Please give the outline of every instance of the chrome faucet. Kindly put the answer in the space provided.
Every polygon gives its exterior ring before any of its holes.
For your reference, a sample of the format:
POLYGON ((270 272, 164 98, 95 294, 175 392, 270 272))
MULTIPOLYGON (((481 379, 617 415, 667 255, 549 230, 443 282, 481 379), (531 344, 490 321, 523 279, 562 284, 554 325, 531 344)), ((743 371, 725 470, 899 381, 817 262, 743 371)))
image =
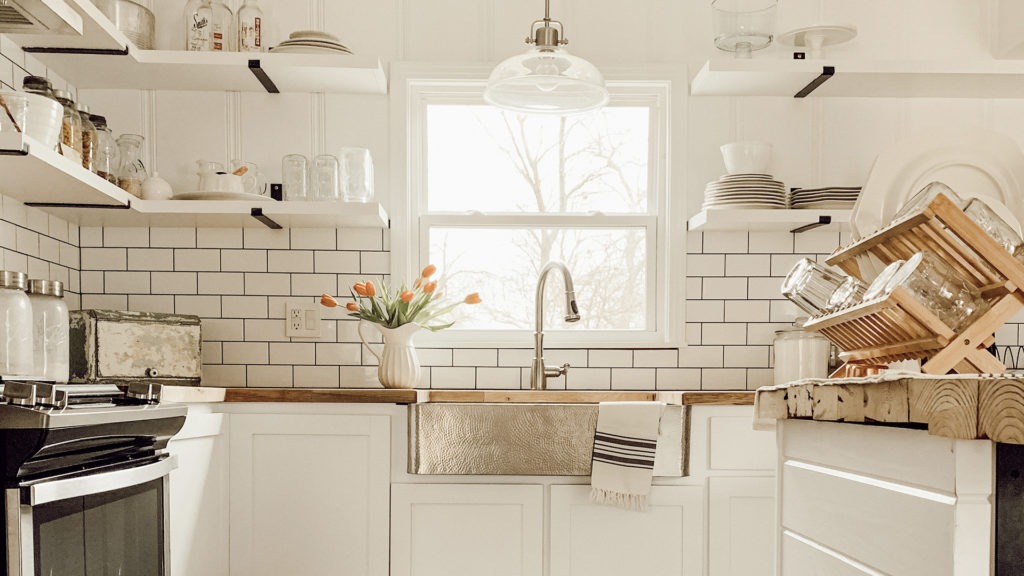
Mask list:
POLYGON ((575 322, 580 320, 571 274, 565 264, 559 261, 550 261, 542 269, 539 275, 536 291, 535 308, 536 321, 534 334, 535 346, 534 356, 532 362, 530 388, 534 390, 546 390, 546 378, 554 378, 566 374, 570 366, 567 362, 560 367, 546 367, 543 358, 543 297, 546 278, 550 271, 556 268, 561 271, 565 286, 566 314, 564 318, 565 322, 575 322))

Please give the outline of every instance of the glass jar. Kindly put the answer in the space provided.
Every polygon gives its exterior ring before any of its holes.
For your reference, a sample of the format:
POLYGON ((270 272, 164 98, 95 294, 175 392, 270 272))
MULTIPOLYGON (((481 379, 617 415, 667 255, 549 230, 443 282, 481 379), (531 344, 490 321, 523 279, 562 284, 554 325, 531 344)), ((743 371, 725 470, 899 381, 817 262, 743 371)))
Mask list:
POLYGON ((358 202, 365 203, 371 201, 374 195, 374 174, 372 158, 370 150, 363 148, 350 148, 346 147, 340 149, 339 158, 341 170, 343 201, 348 202, 358 202))
POLYGON ((211 32, 213 20, 213 12, 210 0, 189 0, 184 10, 185 32, 185 51, 211 51, 211 32))
POLYGON ((68 308, 63 298, 64 291, 62 282, 33 279, 28 282, 28 297, 31 302, 33 322, 33 367, 32 374, 60 383, 67 383, 69 376, 69 319, 68 308))
POLYGON ((96 172, 95 163, 98 144, 98 135, 97 130, 90 118, 89 107, 81 104, 79 104, 77 108, 81 119, 82 125, 81 142, 82 140, 82 166, 92 172, 96 172))
POLYGON ((56 98, 64 107, 64 114, 62 126, 60 143, 62 155, 82 164, 82 121, 71 93, 63 90, 55 90, 54 94, 56 98))
POLYGON ((213 21, 210 44, 213 51, 235 51, 235 42, 236 38, 234 13, 222 0, 213 0, 212 5, 213 21))
POLYGON ((30 75, 24 77, 22 87, 25 92, 44 96, 52 100, 58 100, 54 94, 51 82, 46 77, 34 76, 30 75))
POLYGON ((120 158, 117 174, 118 186, 137 197, 142 197, 142 183, 149 177, 141 158, 141 147, 144 139, 141 135, 129 134, 124 134, 117 139, 120 158))
POLYGON ((313 158, 310 170, 311 199, 319 201, 337 201, 340 196, 340 171, 338 159, 332 155, 318 155, 313 158))
POLYGON ((806 312, 814 316, 818 315, 825 311, 829 310, 829 303, 833 295, 845 280, 846 276, 806 258, 797 262, 788 274, 781 287, 782 294, 806 312))
POLYGON ((118 184, 117 172, 119 168, 120 153, 115 139, 104 116, 90 114, 89 118, 96 128, 97 134, 97 144, 94 162, 95 171, 97 175, 116 185, 118 184))
POLYGON ((773 342, 773 359, 774 381, 776 385, 784 384, 806 378, 826 378, 828 374, 831 344, 826 338, 816 332, 808 331, 798 326, 775 331, 773 342))
POLYGON ((13 271, 0 271, 0 345, 0 376, 32 375, 33 367, 33 318, 31 302, 24 291, 27 285, 27 277, 24 273, 13 271))
POLYGON ((244 0, 238 10, 236 22, 238 50, 242 52, 262 52, 264 48, 263 25, 263 13, 257 0, 244 0))
POLYGON ((301 201, 310 200, 308 178, 308 161, 306 157, 300 154, 290 154, 285 156, 282 161, 282 183, 283 199, 287 201, 301 201))

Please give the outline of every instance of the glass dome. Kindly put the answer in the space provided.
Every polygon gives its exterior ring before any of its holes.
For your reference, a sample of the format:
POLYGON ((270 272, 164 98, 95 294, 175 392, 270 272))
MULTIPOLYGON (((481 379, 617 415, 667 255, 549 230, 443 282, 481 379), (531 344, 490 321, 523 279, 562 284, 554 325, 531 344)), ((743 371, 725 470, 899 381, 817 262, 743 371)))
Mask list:
POLYGON ((484 95, 485 101, 499 108, 518 112, 531 113, 566 114, 588 111, 604 106, 610 100, 603 77, 596 67, 584 59, 571 55, 564 47, 533 47, 527 52, 504 60, 491 72, 484 95))

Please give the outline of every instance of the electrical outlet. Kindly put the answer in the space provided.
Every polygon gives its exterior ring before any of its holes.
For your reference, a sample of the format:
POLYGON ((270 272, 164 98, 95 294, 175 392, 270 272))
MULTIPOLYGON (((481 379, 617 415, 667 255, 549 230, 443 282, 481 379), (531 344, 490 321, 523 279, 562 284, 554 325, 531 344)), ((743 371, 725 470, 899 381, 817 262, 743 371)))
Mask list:
POLYGON ((321 335, 320 308, 313 304, 291 302, 287 302, 285 314, 286 330, 286 336, 296 338, 319 338, 321 335))

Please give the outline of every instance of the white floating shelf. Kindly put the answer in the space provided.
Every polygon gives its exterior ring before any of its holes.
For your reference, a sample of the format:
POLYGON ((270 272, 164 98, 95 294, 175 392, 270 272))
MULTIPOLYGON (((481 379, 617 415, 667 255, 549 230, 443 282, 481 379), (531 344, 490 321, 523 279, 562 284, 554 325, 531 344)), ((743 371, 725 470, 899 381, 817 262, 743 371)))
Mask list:
POLYGON ((776 96, 793 97, 799 94, 822 97, 920 97, 945 98, 1024 98, 1024 62, 1008 60, 950 61, 855 61, 755 59, 716 59, 707 61, 691 82, 691 94, 695 96, 776 96))
POLYGON ((270 227, 293 228, 388 228, 389 222, 388 216, 380 203, 311 202, 188 200, 148 201, 133 199, 129 209, 109 209, 48 206, 41 209, 82 226, 147 227, 166 227, 261 228, 270 227), (254 208, 262 210, 262 218, 251 213, 254 208))
POLYGON ((57 203, 75 205, 95 205, 117 207, 127 207, 133 196, 106 180, 90 172, 77 163, 64 157, 33 139, 13 132, 0 133, 0 193, 25 203, 57 203))
POLYGON ((699 212, 688 220, 687 227, 689 231, 793 231, 802 227, 811 227, 845 225, 849 222, 851 210, 787 209, 712 209, 699 212), (821 224, 823 217, 829 220, 829 224, 821 224))

